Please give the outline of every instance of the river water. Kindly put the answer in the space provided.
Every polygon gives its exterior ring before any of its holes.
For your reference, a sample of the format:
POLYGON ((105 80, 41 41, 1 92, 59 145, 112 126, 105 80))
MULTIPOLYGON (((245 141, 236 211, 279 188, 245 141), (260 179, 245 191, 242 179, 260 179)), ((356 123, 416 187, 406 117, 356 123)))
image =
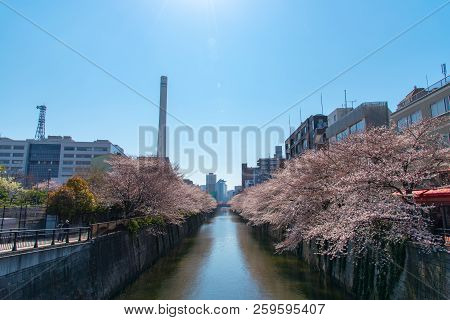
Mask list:
POLYGON ((306 264, 295 256, 279 255, 274 254, 273 246, 266 240, 260 238, 237 216, 230 212, 229 208, 219 208, 214 216, 201 226, 197 233, 183 240, 180 246, 161 259, 119 295, 118 299, 280 299, 343 299, 348 298, 341 289, 334 286, 328 279, 316 272, 311 272, 306 264))

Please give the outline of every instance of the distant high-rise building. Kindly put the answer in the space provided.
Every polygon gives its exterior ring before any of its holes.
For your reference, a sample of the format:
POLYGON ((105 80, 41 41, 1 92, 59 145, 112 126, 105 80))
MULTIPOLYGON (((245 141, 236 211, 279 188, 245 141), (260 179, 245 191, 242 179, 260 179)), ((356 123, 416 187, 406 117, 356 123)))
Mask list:
POLYGON ((280 159, 283 158, 282 150, 282 146, 277 146, 276 145, 275 150, 274 158, 280 159))
POLYGON ((211 195, 215 197, 216 193, 216 186, 217 178, 215 174, 213 173, 208 173, 210 174, 206 175, 206 191, 211 195))
POLYGON ((158 139, 157 152, 157 156, 163 158, 167 158, 166 152, 166 148, 167 144, 166 140, 167 130, 166 126, 167 108, 167 90, 168 80, 166 76, 161 76, 160 89, 160 101, 159 120, 158 139))
POLYGON ((222 179, 221 179, 217 181, 216 186, 216 200, 219 202, 227 202, 227 188, 226 181, 222 179))

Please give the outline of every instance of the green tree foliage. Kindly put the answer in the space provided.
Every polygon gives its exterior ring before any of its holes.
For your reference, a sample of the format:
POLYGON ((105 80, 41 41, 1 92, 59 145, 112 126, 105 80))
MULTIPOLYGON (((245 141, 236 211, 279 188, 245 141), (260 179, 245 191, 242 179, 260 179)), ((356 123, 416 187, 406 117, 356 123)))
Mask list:
POLYGON ((94 195, 90 190, 86 181, 80 177, 73 177, 68 180, 66 184, 62 186, 55 191, 49 194, 48 213, 54 214, 58 215, 61 219, 65 219, 83 221, 96 211, 97 202, 94 195))
POLYGON ((24 189, 23 189, 21 184, 15 181, 14 180, 13 178, 9 177, 0 177, 0 204, 3 205, 9 205, 9 204, 14 202, 15 203, 19 200, 24 192, 24 189))

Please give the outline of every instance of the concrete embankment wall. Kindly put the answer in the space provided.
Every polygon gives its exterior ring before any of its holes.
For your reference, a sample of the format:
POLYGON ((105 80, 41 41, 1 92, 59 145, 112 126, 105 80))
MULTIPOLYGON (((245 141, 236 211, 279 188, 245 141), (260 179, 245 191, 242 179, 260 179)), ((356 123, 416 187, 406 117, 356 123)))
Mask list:
POLYGON ((97 238, 89 242, 57 247, 0 257, 0 299, 105 299, 113 297, 134 280, 144 271, 177 245, 186 236, 194 233, 207 218, 206 214, 189 217, 182 225, 168 225, 166 234, 155 236, 147 230, 140 230, 135 236, 127 231, 117 232, 97 238))
MULTIPOLYGON (((299 258, 305 260, 313 270, 317 270, 330 276, 333 281, 342 287, 355 298, 360 299, 450 299, 450 254, 446 252, 440 252, 424 253, 416 247, 410 244, 396 247, 391 249, 391 255, 395 258, 378 257, 374 254, 369 252, 365 257, 357 258, 350 254, 345 257, 331 260, 327 257, 315 254, 317 250, 316 244, 312 241, 301 243, 295 253, 299 258), (384 260, 384 263, 379 263, 384 260)), ((281 240, 281 234, 265 225, 254 227, 254 231, 269 237, 274 241, 281 240)))

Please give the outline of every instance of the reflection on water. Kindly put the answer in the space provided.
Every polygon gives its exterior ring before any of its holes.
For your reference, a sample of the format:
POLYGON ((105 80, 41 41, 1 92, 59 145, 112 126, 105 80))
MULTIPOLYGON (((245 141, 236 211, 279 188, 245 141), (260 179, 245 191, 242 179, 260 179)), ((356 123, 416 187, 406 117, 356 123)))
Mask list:
POLYGON ((278 255, 273 255, 273 247, 266 240, 257 238, 239 217, 232 214, 228 208, 220 208, 214 217, 204 224, 196 234, 184 240, 180 246, 165 257, 161 258, 152 268, 145 272, 117 298, 122 299, 341 299, 348 298, 340 289, 333 286, 322 276, 309 270, 306 264, 294 256, 278 255))

